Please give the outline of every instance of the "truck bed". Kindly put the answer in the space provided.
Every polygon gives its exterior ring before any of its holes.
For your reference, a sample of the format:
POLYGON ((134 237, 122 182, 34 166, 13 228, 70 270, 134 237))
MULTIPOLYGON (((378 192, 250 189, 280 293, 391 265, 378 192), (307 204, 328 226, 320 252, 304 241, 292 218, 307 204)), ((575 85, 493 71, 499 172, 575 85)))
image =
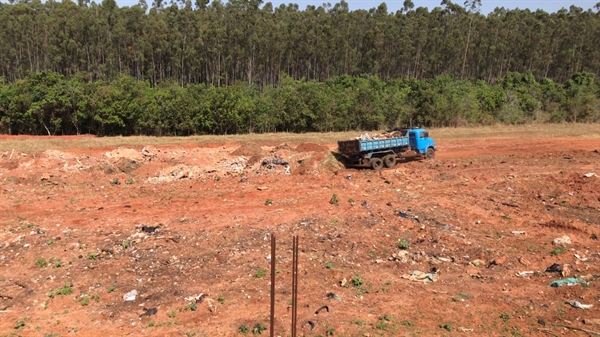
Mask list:
POLYGON ((380 150, 384 150, 393 148, 404 147, 409 146, 409 136, 404 136, 406 137, 401 137, 385 139, 371 140, 358 140, 338 141, 338 148, 341 153, 348 156, 356 155, 363 152, 370 152, 380 150))

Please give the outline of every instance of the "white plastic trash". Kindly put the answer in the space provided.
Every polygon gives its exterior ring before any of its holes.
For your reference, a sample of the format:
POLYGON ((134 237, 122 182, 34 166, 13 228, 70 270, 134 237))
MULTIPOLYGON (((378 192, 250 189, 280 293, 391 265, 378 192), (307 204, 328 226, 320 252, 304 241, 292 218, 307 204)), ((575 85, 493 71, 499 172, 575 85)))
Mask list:
POLYGON ((138 293, 135 289, 123 295, 124 302, 125 301, 133 301, 135 300, 138 293))

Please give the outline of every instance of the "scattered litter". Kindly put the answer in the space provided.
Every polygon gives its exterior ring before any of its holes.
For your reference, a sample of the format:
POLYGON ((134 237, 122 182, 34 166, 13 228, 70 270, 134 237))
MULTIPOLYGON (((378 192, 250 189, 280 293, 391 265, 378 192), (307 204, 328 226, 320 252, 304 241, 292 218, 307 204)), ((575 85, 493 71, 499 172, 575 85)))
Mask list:
POLYGON ((135 300, 138 293, 135 289, 123 295, 123 300, 126 301, 133 301, 135 300))
POLYGON ((560 264, 557 264, 555 263, 553 264, 547 268, 546 268, 545 272, 552 273, 552 272, 556 272, 558 273, 562 272, 563 268, 560 264))
POLYGON ((262 191, 266 190, 269 188, 266 186, 259 186, 258 185, 257 190, 262 191))
POLYGON ((594 306, 591 304, 583 304, 577 301, 572 301, 574 302, 566 302, 569 303, 572 307, 577 308, 584 309, 588 309, 594 306))
POLYGON ((467 328, 461 327, 457 327, 456 330, 460 332, 472 332, 475 330, 472 328, 467 328))
POLYGON ((400 218, 407 219, 408 217, 408 213, 407 213, 403 211, 399 211, 397 214, 397 216, 402 217, 400 218))
POLYGON ((584 174, 584 177, 588 178, 592 177, 597 176, 596 174, 592 172, 593 173, 590 173, 584 174))
POLYGON ((421 271, 416 270, 409 274, 402 275, 402 278, 407 279, 413 281, 423 282, 425 283, 436 282, 438 279, 438 274, 436 273, 425 273, 421 271))
POLYGON ((511 233, 514 235, 524 235, 525 233, 525 231, 512 231, 511 233))
POLYGON ((570 244, 572 243, 569 236, 565 235, 565 236, 559 238, 555 238, 553 241, 553 244, 556 245, 565 245, 570 244))
POLYGON ((208 296, 208 294, 201 293, 199 294, 194 296, 186 297, 185 300, 187 302, 191 302, 200 303, 202 302, 204 298, 208 296))
POLYGON ((311 330, 314 330, 315 327, 315 323, 311 321, 306 322, 309 324, 311 330))
POLYGON ((335 294, 330 292, 330 293, 327 294, 327 298, 330 300, 341 301, 341 297, 339 297, 339 296, 335 294))
POLYGON ((325 311, 329 312, 329 310, 328 306, 325 305, 321 307, 315 311, 315 315, 319 314, 322 310, 327 310, 325 311))
POLYGON ((585 280, 581 278, 565 278, 567 279, 557 280, 550 283, 550 287, 560 287, 564 285, 570 286, 574 286, 578 284, 584 284, 585 280))
POLYGON ((152 233, 156 232, 156 230, 160 227, 158 226, 142 226, 141 229, 141 231, 148 233, 152 233))
POLYGON ((470 262, 470 263, 475 266, 478 267, 485 264, 485 261, 480 259, 477 259, 470 262))
POLYGON ((340 281, 340 285, 343 287, 347 284, 347 280, 348 279, 344 278, 340 281))
POLYGON ((156 308, 152 308, 148 309, 144 308, 143 307, 144 313, 140 314, 139 317, 155 315, 158 311, 158 309, 156 308))
POLYGON ((157 155, 150 152, 150 151, 145 148, 147 147, 144 147, 141 152, 142 155, 146 157, 154 157, 157 155))
POLYGON ((522 272, 518 272, 517 275, 521 277, 527 276, 529 275, 533 275, 534 273, 534 271, 520 271, 522 272))
POLYGON ((228 171, 237 172, 242 171, 246 168, 248 164, 248 160, 246 158, 242 157, 238 157, 230 161, 226 161, 222 163, 223 168, 228 171))
POLYGON ((574 254, 574 258, 575 257, 579 260, 583 262, 589 261, 589 258, 585 258, 585 257, 583 258, 579 255, 578 254, 574 254))

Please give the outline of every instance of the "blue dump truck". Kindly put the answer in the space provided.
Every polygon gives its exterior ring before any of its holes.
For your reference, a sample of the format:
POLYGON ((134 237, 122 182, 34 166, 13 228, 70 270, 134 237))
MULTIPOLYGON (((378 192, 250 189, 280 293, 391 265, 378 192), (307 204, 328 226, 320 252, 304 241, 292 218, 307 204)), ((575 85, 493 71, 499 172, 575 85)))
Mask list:
POLYGON ((398 160, 414 158, 434 159, 436 150, 434 141, 425 129, 417 128, 411 128, 409 129, 396 129, 386 132, 385 137, 374 137, 377 139, 358 139, 343 141, 338 141, 338 147, 339 153, 346 157, 348 166, 369 166, 375 170, 379 170, 385 167, 390 168, 395 166, 398 160))

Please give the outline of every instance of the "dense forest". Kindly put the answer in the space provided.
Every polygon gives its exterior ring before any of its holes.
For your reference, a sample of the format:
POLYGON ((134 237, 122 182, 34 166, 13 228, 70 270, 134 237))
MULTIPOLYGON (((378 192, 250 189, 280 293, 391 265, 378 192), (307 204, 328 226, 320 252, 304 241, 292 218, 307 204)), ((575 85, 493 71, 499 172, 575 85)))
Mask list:
POLYGON ((153 2, 150 8, 144 0, 132 7, 118 7, 114 0, 93 2, 23 0, 0 5, 0 133, 61 134, 90 133, 105 135, 128 134, 173 135, 292 131, 296 132, 383 128, 398 125, 450 126, 474 124, 543 122, 600 122, 600 2, 592 11, 574 7, 554 13, 498 8, 488 15, 480 14, 481 0, 468 0, 461 5, 445 0, 436 9, 416 8, 410 0, 397 13, 390 13, 384 3, 369 10, 349 10, 347 2, 301 9, 295 4, 275 6, 256 0, 153 2))

